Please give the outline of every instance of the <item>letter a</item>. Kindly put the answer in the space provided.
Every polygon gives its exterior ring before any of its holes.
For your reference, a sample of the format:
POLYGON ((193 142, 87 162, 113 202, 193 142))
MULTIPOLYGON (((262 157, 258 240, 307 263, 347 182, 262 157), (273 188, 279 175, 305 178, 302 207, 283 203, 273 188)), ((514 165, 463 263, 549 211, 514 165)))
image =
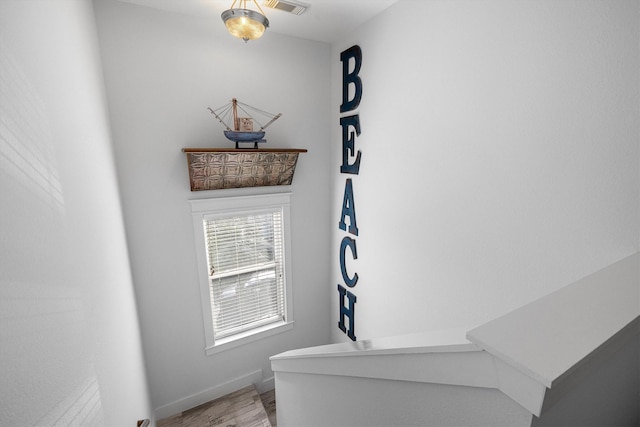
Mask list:
POLYGON ((345 185, 344 197, 343 202, 341 217, 339 224, 339 228, 344 231, 347 231, 345 220, 345 216, 349 216, 349 227, 348 232, 353 235, 358 236, 358 231, 356 219, 355 205, 354 200, 352 183, 352 179, 347 179, 345 185))

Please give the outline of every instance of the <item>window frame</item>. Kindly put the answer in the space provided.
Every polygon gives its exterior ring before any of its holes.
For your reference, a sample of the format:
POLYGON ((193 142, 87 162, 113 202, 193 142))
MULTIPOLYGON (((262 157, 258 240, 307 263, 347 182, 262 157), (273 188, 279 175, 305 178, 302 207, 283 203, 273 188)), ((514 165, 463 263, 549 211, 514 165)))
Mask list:
POLYGON ((244 196, 235 196, 190 200, 191 206, 198 273, 205 340, 205 354, 211 355, 293 329, 293 302, 291 263, 290 208, 290 192, 244 196), (204 226, 204 221, 206 217, 234 214, 251 214, 274 208, 282 209, 283 235, 284 309, 284 320, 268 324, 219 339, 214 338, 213 318, 209 280, 207 245, 204 226))

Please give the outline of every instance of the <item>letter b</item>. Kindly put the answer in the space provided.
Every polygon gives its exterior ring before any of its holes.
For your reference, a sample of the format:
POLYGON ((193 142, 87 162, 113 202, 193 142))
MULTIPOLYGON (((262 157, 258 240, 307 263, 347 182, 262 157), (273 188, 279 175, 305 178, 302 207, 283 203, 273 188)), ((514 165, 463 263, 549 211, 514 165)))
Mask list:
POLYGON ((340 107, 340 113, 356 109, 360 102, 362 94, 362 82, 358 74, 360 70, 362 62, 362 53, 361 49, 358 45, 354 45, 340 54, 340 58, 342 63, 343 75, 342 98, 342 103, 340 107), (353 83, 355 90, 353 99, 349 100, 349 85, 353 83), (350 61, 353 57, 354 62, 355 62, 353 71, 349 72, 350 61))

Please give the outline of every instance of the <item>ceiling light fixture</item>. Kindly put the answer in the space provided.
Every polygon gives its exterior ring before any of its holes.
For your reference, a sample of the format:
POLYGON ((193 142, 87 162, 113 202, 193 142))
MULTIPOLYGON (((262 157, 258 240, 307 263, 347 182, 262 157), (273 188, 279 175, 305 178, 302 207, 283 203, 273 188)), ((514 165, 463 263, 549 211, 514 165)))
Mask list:
POLYGON ((230 34, 245 41, 257 39, 261 37, 269 26, 269 22, 256 0, 252 0, 259 11, 252 10, 247 8, 247 4, 248 0, 234 0, 230 8, 222 13, 221 17, 230 34), (235 8, 237 2, 239 7, 235 8))

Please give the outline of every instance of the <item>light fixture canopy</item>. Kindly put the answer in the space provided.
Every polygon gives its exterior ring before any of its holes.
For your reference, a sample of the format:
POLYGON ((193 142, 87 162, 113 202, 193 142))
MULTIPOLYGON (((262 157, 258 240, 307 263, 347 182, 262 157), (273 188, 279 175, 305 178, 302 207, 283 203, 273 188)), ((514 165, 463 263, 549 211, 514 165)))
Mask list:
POLYGON ((221 17, 226 27, 230 34, 245 41, 257 39, 261 37, 269 26, 269 22, 256 0, 252 0, 259 11, 252 10, 247 8, 247 0, 234 0, 230 8, 222 13, 221 17), (239 3, 237 9, 235 3, 239 3))

